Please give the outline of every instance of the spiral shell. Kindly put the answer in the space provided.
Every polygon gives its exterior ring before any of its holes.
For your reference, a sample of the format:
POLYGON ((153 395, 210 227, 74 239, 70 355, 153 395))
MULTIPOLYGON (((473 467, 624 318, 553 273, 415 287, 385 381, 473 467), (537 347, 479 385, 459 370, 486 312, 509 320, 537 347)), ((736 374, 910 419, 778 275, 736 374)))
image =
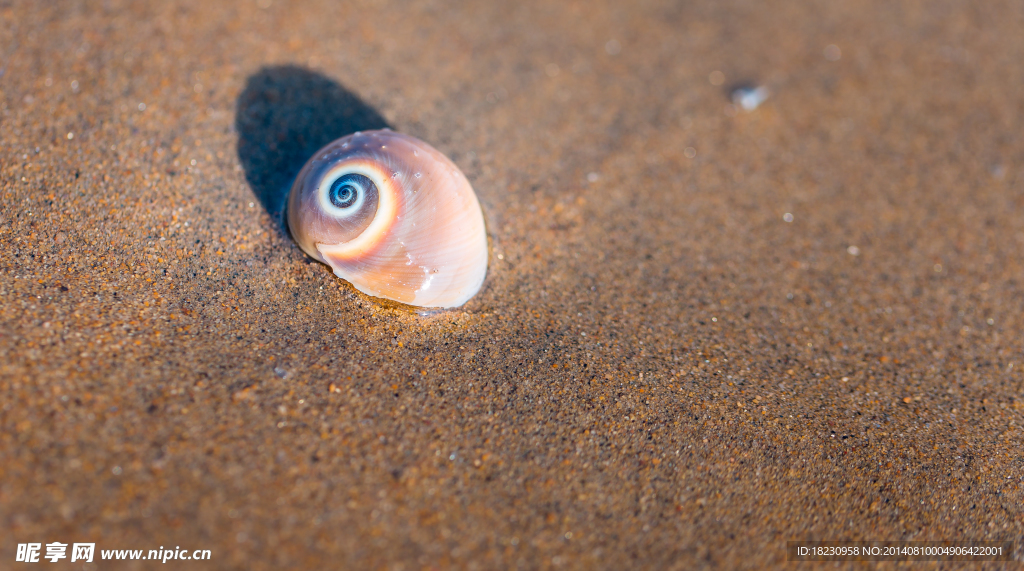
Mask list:
POLYGON ((464 175, 453 162, 431 146, 413 137, 386 130, 356 133, 334 141, 316 153, 301 170, 291 190, 287 207, 287 222, 293 238, 308 255, 331 266, 335 274, 363 293, 415 306, 445 308, 461 306, 478 292, 485 278, 487 266, 487 244, 483 216, 475 193, 464 175))

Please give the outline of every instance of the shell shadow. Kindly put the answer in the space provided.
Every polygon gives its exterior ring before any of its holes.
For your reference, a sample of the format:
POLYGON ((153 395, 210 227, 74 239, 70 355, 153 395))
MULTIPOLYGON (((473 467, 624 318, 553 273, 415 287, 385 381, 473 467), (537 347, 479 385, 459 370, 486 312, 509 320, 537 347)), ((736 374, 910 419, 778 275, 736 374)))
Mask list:
POLYGON ((376 110, 340 84, 321 74, 296 66, 265 67, 248 78, 245 88, 238 98, 235 124, 238 134, 237 152, 246 177, 256 197, 284 235, 288 233, 282 214, 291 184, 306 161, 318 150, 334 140, 357 131, 388 128, 388 124, 376 110))

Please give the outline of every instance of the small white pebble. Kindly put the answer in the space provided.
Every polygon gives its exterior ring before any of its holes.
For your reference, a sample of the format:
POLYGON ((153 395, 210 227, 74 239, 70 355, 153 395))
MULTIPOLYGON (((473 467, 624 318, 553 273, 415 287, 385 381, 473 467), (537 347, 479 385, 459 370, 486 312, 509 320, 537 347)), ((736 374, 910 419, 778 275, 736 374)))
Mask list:
POLYGON ((734 104, 748 112, 755 110, 758 107, 769 97, 770 93, 767 87, 763 86, 757 87, 745 87, 734 90, 732 94, 732 100, 734 104))

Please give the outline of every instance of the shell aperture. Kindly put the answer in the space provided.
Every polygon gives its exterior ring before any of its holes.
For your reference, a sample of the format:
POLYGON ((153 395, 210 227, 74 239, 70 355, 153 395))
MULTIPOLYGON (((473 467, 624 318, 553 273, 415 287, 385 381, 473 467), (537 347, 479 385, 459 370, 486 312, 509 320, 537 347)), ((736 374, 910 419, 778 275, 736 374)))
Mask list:
POLYGON ((479 291, 487 270, 487 244, 483 216, 472 186, 454 163, 434 148, 414 137, 386 130, 356 133, 334 141, 316 153, 301 170, 291 190, 287 207, 287 222, 293 238, 308 255, 331 266, 335 274, 363 293, 415 306, 446 308, 461 306, 479 291))

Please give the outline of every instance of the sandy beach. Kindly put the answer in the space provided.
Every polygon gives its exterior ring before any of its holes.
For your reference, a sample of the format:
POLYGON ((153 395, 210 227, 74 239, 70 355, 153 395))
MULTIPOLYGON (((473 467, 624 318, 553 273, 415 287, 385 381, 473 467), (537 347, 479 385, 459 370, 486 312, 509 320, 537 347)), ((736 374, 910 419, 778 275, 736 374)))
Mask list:
POLYGON ((94 562, 62 560, 54 569, 153 569, 155 561, 102 561, 100 550, 211 550, 209 560, 167 561, 167 569, 762 569, 818 566, 787 561, 787 540, 1014 541, 1014 559, 991 567, 1020 566, 1024 533, 1024 263, 1024 4, 1017 2, 683 2, 177 1, 0 2, 0 524, 0 569, 19 568, 18 544, 95 542, 94 562), (490 247, 488 277, 480 293, 460 309, 425 314, 361 294, 297 248, 280 219, 290 181, 317 149, 346 133, 386 127, 426 140, 463 169, 483 207, 490 247), (737 88, 760 88, 769 96, 750 111, 731 97, 737 88))

